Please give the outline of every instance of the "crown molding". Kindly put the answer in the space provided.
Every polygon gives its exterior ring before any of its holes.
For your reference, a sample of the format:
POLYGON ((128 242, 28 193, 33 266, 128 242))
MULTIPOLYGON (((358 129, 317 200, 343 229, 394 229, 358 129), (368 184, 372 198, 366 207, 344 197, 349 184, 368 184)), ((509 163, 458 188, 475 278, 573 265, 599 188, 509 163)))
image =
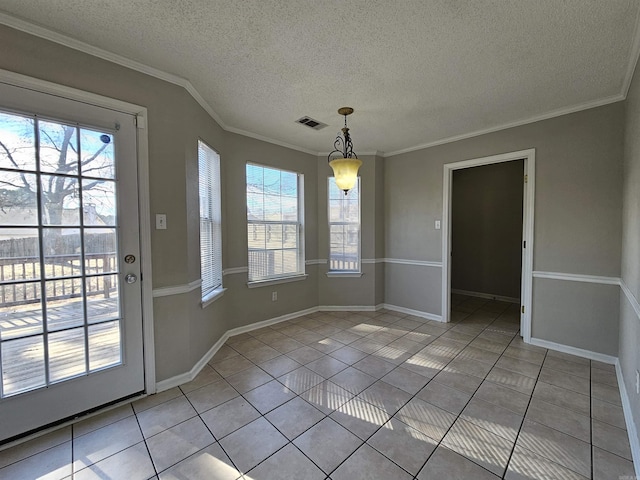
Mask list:
POLYGON ((585 110, 618 102, 623 100, 627 97, 621 93, 616 95, 559 109, 543 114, 511 122, 493 127, 442 139, 408 148, 386 153, 384 157, 389 157, 454 142, 496 132, 511 128, 529 124, 585 110))
MULTIPOLYGON (((227 125, 196 89, 189 80, 94 46, 66 35, 16 17, 0 12, 0 23, 10 27, 76 50, 185 88, 192 97, 219 125, 223 130, 316 156, 327 156, 322 152, 315 152, 309 149, 260 135, 227 125)), ((365 152, 360 155, 379 156, 385 158, 462 140, 515 127, 524 125, 621 101, 626 98, 640 54, 640 9, 637 14, 636 23, 629 62, 624 80, 621 86, 621 93, 600 99, 559 109, 543 114, 460 135, 450 137, 386 153, 379 151, 365 152)))

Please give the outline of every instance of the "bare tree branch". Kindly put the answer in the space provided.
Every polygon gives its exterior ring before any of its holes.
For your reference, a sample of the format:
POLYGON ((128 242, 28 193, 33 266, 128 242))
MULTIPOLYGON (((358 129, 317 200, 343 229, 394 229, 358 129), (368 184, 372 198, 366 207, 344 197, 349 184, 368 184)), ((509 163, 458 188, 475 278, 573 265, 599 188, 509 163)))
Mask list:
MULTIPOLYGON (((13 157, 12 153, 6 146, 2 141, 0 141, 0 145, 5 152, 10 161, 14 166, 16 169, 20 169, 18 164, 13 157)), ((24 173, 20 173, 20 176, 23 182, 24 187, 31 191, 31 188, 25 177, 24 173)))

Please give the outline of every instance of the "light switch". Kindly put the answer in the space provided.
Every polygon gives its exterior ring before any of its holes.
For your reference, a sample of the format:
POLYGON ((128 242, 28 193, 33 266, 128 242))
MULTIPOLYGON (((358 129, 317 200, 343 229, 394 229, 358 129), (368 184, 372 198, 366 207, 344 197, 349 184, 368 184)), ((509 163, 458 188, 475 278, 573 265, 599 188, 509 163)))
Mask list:
POLYGON ((159 230, 163 229, 167 229, 167 223, 166 214, 156 214, 156 229, 159 230))
POLYGON ((436 220, 435 223, 435 228, 436 230, 440 230, 441 226, 441 222, 440 220, 436 220))

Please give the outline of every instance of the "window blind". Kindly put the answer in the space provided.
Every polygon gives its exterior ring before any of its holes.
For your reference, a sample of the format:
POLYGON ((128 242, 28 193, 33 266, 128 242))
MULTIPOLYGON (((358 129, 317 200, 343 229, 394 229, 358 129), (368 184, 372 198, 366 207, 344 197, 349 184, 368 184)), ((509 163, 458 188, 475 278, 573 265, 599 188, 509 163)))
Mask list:
POLYGON ((328 177, 328 189, 329 247, 329 271, 360 272, 360 177, 358 177, 356 184, 346 195, 337 186, 334 177, 328 177))
POLYGON ((248 247, 248 281, 255 281, 299 275, 304 273, 301 181, 303 176, 297 173, 253 164, 246 164, 248 247))
POLYGON ((222 286, 222 247, 221 214, 220 169, 220 157, 216 152, 203 142, 199 140, 198 147, 199 181, 200 231, 201 274, 202 282, 202 298, 204 299, 209 293, 222 286))

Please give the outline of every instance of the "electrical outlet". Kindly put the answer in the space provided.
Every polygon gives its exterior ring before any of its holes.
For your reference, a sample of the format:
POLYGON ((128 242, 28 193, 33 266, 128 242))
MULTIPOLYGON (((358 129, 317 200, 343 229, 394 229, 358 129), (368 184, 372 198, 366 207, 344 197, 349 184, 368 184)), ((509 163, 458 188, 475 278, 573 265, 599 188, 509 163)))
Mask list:
POLYGON ((271 297, 274 302, 278 300, 278 298, 277 291, 273 291, 275 292, 272 292, 272 297, 271 297))
POLYGON ((636 370, 636 394, 640 394, 640 371, 636 370))

